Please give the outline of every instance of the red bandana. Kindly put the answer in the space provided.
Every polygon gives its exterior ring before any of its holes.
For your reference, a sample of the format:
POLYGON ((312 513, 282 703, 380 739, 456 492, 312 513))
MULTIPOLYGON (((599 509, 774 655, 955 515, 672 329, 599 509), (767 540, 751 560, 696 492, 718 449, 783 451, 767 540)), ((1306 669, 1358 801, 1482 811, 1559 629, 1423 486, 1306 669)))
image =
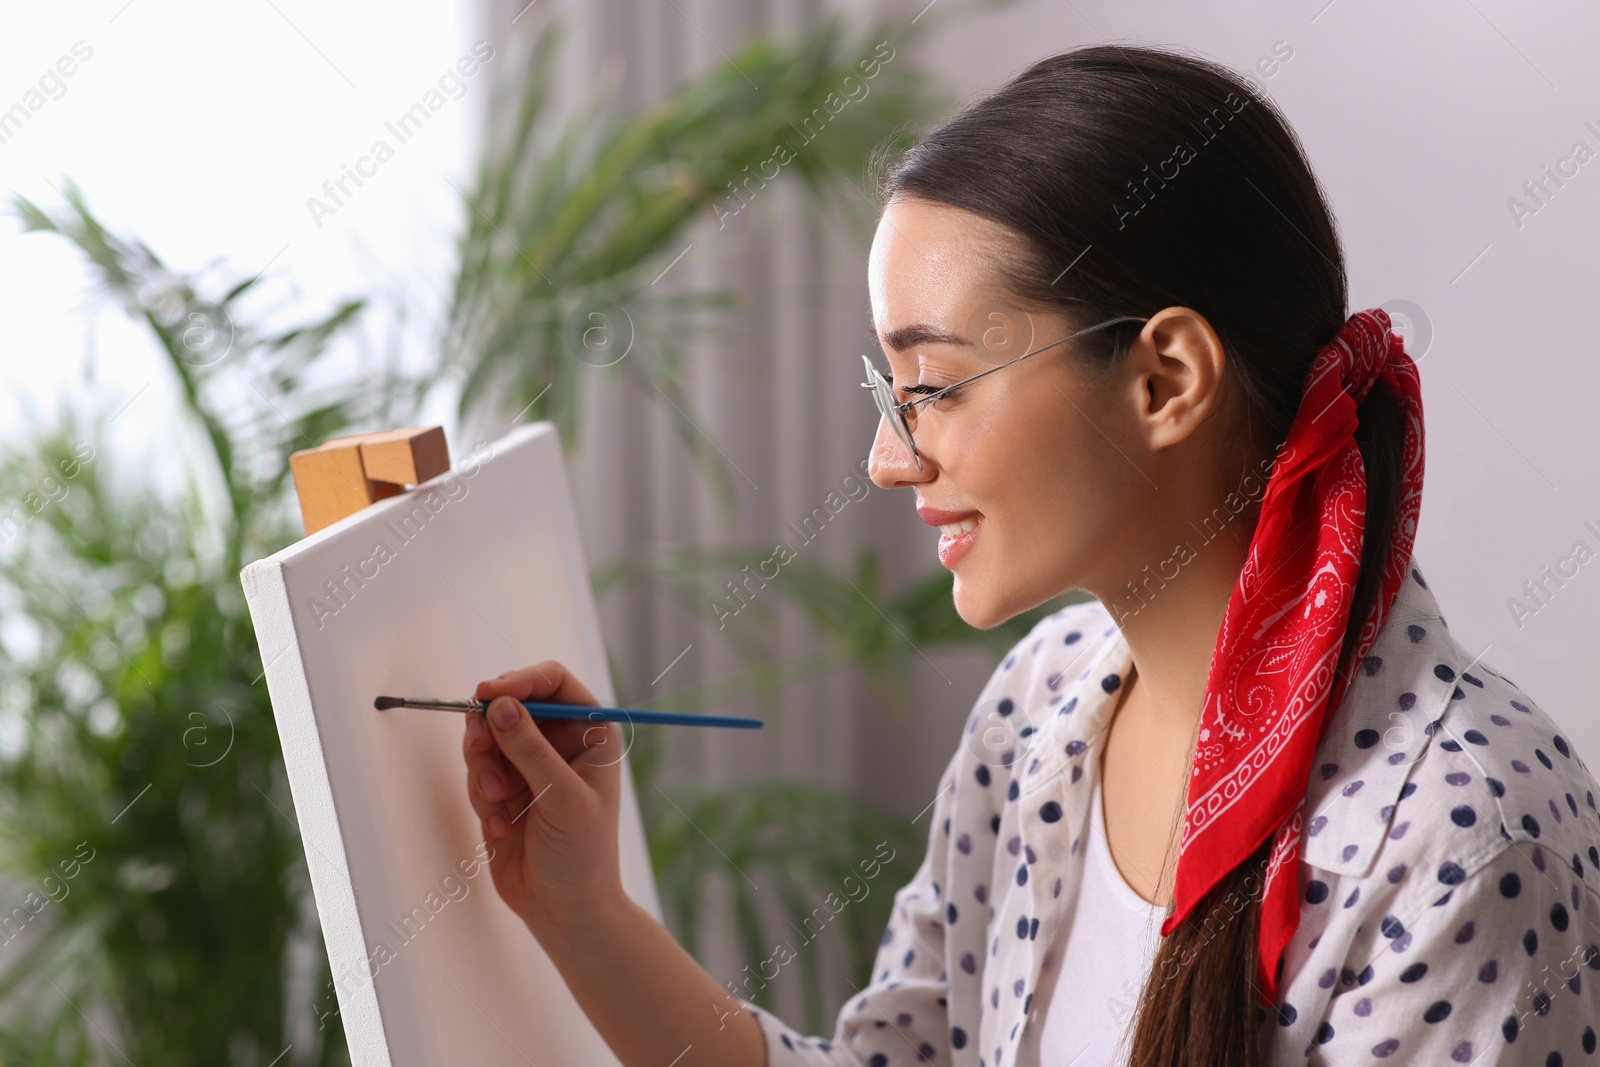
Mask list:
POLYGON ((1275 461, 1245 564, 1229 601, 1208 675, 1176 878, 1174 910, 1161 929, 1171 934, 1207 892, 1272 836, 1259 929, 1259 984, 1264 1004, 1277 1000, 1280 961, 1298 922, 1302 810, 1312 762, 1327 714, 1339 705, 1350 680, 1336 669, 1358 573, 1366 514, 1366 474, 1355 440, 1358 405, 1379 381, 1399 400, 1405 419, 1403 466, 1395 524, 1378 597, 1362 627, 1353 662, 1360 663, 1373 641, 1409 569, 1419 509, 1423 470, 1423 422, 1418 372, 1383 309, 1375 308, 1353 314, 1312 362, 1297 416, 1275 461))

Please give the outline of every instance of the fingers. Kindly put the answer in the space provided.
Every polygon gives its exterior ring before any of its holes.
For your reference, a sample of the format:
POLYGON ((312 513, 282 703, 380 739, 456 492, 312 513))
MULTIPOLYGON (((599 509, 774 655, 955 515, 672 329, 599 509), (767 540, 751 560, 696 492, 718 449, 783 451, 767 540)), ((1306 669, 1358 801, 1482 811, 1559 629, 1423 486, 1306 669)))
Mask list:
POLYGON ((616 722, 592 722, 572 725, 583 727, 580 735, 576 738, 579 748, 569 756, 569 763, 582 780, 602 792, 612 792, 620 782, 618 766, 625 754, 626 748, 623 732, 616 722))
POLYGON ((464 753, 468 769, 475 781, 483 772, 492 772, 504 778, 518 774, 504 758, 480 715, 470 713, 467 717, 464 753))
MULTIPOLYGON (((477 684, 474 699, 492 702, 483 717, 486 737, 468 737, 470 772, 480 775, 476 787, 490 803, 497 799, 493 786, 505 783, 481 779, 482 772, 496 769, 506 778, 520 777, 523 781, 506 786, 523 794, 518 784, 526 786, 526 803, 537 802, 560 806, 582 795, 577 786, 585 784, 611 798, 619 791, 623 737, 616 724, 581 721, 535 720, 517 701, 533 701, 592 707, 601 706, 593 693, 558 660, 548 660, 477 684), (471 753, 487 753, 492 745, 505 762, 502 768, 472 764, 471 753)), ((493 822, 494 810, 488 809, 488 822, 493 822)))
POLYGON ((602 810, 608 813, 605 818, 614 825, 619 807, 622 785, 622 762, 626 754, 631 732, 626 737, 618 723, 588 723, 583 739, 586 748, 570 763, 576 774, 600 799, 602 810))
POLYGON ((479 682, 474 694, 475 699, 488 700, 504 695, 523 700, 591 706, 599 706, 599 702, 590 690, 557 660, 546 660, 529 667, 505 673, 498 678, 479 682))
POLYGON ((536 800, 550 791, 553 807, 563 798, 576 796, 581 782, 564 757, 554 748, 541 727, 515 699, 502 695, 493 699, 484 716, 494 743, 511 768, 518 772, 536 800))
MULTIPOLYGON (((523 700, 592 707, 600 707, 599 701, 589 689, 556 660, 545 660, 533 666, 505 673, 495 679, 479 682, 474 694, 475 699, 490 700, 503 695, 523 700)), ((537 723, 548 741, 566 762, 570 763, 591 745, 585 738, 594 738, 590 723, 545 719, 537 723)))
POLYGON ((469 802, 478 816, 486 834, 496 837, 505 836, 519 811, 524 811, 531 797, 526 781, 505 759, 479 715, 474 714, 467 717, 463 747, 466 765, 466 780, 469 802))

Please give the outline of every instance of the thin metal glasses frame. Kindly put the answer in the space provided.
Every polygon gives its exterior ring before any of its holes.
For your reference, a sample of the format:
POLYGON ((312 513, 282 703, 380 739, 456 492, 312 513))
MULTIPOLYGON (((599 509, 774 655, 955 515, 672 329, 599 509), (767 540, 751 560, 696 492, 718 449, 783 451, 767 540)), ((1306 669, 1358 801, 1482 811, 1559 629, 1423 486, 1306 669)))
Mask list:
POLYGON ((914 441, 911 428, 906 417, 917 405, 934 401, 953 389, 1011 365, 1023 359, 1091 332, 1124 322, 1148 322, 1148 317, 1120 316, 1076 332, 925 396, 899 403, 894 398, 893 388, 867 355, 861 355, 869 378, 861 387, 874 390, 874 399, 883 417, 889 419, 891 427, 910 451, 920 472, 922 466, 919 452, 914 441))

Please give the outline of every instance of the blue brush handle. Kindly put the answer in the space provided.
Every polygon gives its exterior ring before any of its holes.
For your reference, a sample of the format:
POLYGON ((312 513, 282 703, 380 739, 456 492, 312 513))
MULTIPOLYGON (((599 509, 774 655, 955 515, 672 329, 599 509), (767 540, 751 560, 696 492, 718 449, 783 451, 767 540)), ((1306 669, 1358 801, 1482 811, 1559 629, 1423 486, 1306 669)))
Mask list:
POLYGON ((763 724, 761 720, 749 718, 661 712, 644 710, 603 708, 575 705, 521 701, 534 719, 547 719, 603 722, 608 721, 633 723, 731 727, 736 728, 760 728, 763 724))

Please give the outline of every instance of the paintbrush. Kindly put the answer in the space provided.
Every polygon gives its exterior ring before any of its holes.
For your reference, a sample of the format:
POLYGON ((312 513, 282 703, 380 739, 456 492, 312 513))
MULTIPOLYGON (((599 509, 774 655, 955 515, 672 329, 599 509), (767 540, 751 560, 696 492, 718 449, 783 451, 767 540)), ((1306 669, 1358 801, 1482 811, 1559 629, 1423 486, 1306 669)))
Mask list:
MULTIPOLYGON (((760 719, 597 707, 576 705, 520 701, 534 719, 540 719, 706 726, 717 726, 739 728, 760 728, 763 724, 760 719)), ((373 706, 380 711, 401 707, 480 714, 485 713, 489 702, 474 700, 455 700, 378 696, 373 706)))

